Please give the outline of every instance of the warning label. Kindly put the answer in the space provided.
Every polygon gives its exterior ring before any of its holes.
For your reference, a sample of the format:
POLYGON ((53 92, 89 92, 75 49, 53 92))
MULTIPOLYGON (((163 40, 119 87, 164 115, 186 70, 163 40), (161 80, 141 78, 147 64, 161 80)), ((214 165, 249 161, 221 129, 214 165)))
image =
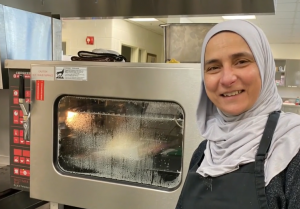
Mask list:
POLYGON ((55 72, 55 79, 58 80, 65 80, 82 81, 87 81, 87 68, 85 67, 56 67, 55 72))
POLYGON ((44 81, 42 80, 37 80, 36 83, 36 100, 39 101, 44 101, 44 81))

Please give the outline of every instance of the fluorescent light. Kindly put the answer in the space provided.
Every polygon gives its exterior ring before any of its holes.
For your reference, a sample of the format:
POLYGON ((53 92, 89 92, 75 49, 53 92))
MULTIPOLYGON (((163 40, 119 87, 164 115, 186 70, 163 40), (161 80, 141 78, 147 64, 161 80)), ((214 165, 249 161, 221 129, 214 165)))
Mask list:
POLYGON ((246 15, 242 16, 222 16, 222 18, 226 20, 239 19, 256 19, 256 16, 254 15, 246 15))
POLYGON ((140 22, 145 21, 159 21, 157 19, 153 18, 129 18, 129 20, 134 21, 142 21, 140 22))

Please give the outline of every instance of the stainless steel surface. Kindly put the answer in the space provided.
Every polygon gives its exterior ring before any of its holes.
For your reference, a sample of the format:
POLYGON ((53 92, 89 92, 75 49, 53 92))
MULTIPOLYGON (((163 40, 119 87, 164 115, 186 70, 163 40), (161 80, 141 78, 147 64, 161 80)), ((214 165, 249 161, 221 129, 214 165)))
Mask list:
POLYGON ((0 5, 0 48, 2 76, 0 84, 0 88, 8 88, 8 76, 7 69, 4 68, 4 62, 6 59, 21 60, 52 60, 53 55, 57 60, 61 55, 61 25, 58 20, 53 20, 53 28, 52 25, 52 18, 38 14, 33 13, 2 5, 0 5), (2 81, 5 82, 3 86, 1 85, 2 81), (52 41, 52 35, 55 36, 52 41))
POLYGON ((4 62, 6 58, 7 60, 7 46, 5 28, 5 23, 4 10, 4 6, 2 5, 0 5, 0 56, 1 60, 0 67, 1 68, 0 75, 0 89, 7 88, 8 88, 8 72, 4 67, 4 62))
POLYGON ((10 170, 9 166, 5 165, 7 166, 1 166, 0 164, 0 200, 1 198, 1 193, 9 189, 10 189, 10 170))
POLYGON ((206 34, 215 24, 197 24, 199 23, 193 24, 187 24, 182 23, 178 24, 170 24, 165 27, 165 32, 164 36, 165 42, 165 62, 168 59, 175 59, 183 63, 200 63, 201 54, 201 50, 202 44, 206 34))
POLYGON ((9 90, 0 90, 0 164, 5 165, 9 165, 9 90))
MULTIPOLYGON (((171 191, 162 190, 155 188, 144 187, 140 185, 133 185, 75 176, 69 176, 60 173, 55 169, 53 160, 54 152, 54 120, 53 116, 54 112, 54 102, 61 95, 85 95, 93 97, 147 100, 152 101, 169 101, 179 103, 184 111, 184 115, 185 123, 184 127, 183 168, 181 178, 185 179, 186 174, 191 155, 202 139, 197 128, 195 116, 200 90, 200 64, 136 64, 110 63, 109 65, 101 63, 93 63, 93 65, 87 66, 88 72, 88 81, 63 81, 59 80, 49 81, 45 81, 45 97, 44 101, 36 101, 34 95, 35 89, 34 80, 31 84, 32 86, 31 133, 31 179, 30 191, 31 197, 48 201, 52 201, 62 204, 92 209, 106 208, 115 209, 124 208, 133 209, 174 208, 182 187, 182 181, 179 187, 171 191)), ((79 66, 78 63, 62 62, 56 62, 55 66, 79 66)), ((38 67, 46 66, 51 66, 46 64, 38 67)))
POLYGON ((65 1, 57 0, 42 0, 44 1, 36 0, 1 0, 1 3, 13 7, 34 12, 50 12, 53 14, 59 14, 63 17, 130 17, 153 16, 187 15, 191 16, 196 15, 244 14, 256 14, 260 13, 267 14, 274 14, 275 10, 274 0, 225 0, 204 0, 200 1, 188 0, 111 0, 63 0, 65 1))
POLYGON ((53 51, 52 60, 56 60, 61 61, 62 59, 62 24, 61 20, 60 20, 53 18, 52 19, 52 32, 53 42, 52 40, 53 46, 53 51))
POLYGON ((5 28, 7 47, 7 52, 8 58, 16 60, 16 59, 33 60, 52 60, 51 20, 52 18, 41 15, 24 11, 17 9, 4 6, 5 28))

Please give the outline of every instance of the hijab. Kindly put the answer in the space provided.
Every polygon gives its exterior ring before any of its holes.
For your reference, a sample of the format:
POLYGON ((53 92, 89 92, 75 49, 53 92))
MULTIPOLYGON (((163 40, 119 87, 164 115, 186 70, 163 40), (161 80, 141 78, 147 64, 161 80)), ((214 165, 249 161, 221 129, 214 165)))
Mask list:
MULTIPOLYGON (((240 165, 246 164, 255 161, 255 156, 258 149, 267 120, 270 113, 281 110, 282 100, 278 92, 275 82, 275 62, 267 38, 261 29, 249 22, 242 20, 232 20, 220 23, 214 26, 207 34, 203 43, 201 58, 202 82, 200 99, 197 111, 197 123, 202 136, 207 140, 207 146, 204 153, 205 157, 196 172, 205 177, 210 176, 215 177, 238 170, 240 165), (226 115, 213 104, 208 97, 205 90, 204 75, 205 50, 209 40, 215 35, 223 31, 228 31, 233 32, 241 36, 246 42, 250 48, 253 54, 260 72, 262 85, 259 97, 250 110, 236 116, 226 115)), ((273 177, 285 169, 293 158, 299 152, 300 146, 300 115, 282 112, 279 119, 265 163, 265 185, 267 186, 273 177)))

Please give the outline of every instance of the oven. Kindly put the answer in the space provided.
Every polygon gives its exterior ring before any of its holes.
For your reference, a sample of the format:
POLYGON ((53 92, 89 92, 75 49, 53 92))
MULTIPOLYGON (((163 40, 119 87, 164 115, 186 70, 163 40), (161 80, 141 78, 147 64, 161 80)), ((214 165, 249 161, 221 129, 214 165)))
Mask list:
POLYGON ((175 208, 188 168, 190 159, 193 152, 202 140, 196 122, 196 110, 200 93, 200 64, 153 64, 131 63, 92 63, 86 64, 78 62, 47 62, 31 65, 31 103, 28 121, 28 140, 30 140, 30 196, 34 198, 83 208, 96 209, 153 209, 158 208, 171 209, 175 208))

